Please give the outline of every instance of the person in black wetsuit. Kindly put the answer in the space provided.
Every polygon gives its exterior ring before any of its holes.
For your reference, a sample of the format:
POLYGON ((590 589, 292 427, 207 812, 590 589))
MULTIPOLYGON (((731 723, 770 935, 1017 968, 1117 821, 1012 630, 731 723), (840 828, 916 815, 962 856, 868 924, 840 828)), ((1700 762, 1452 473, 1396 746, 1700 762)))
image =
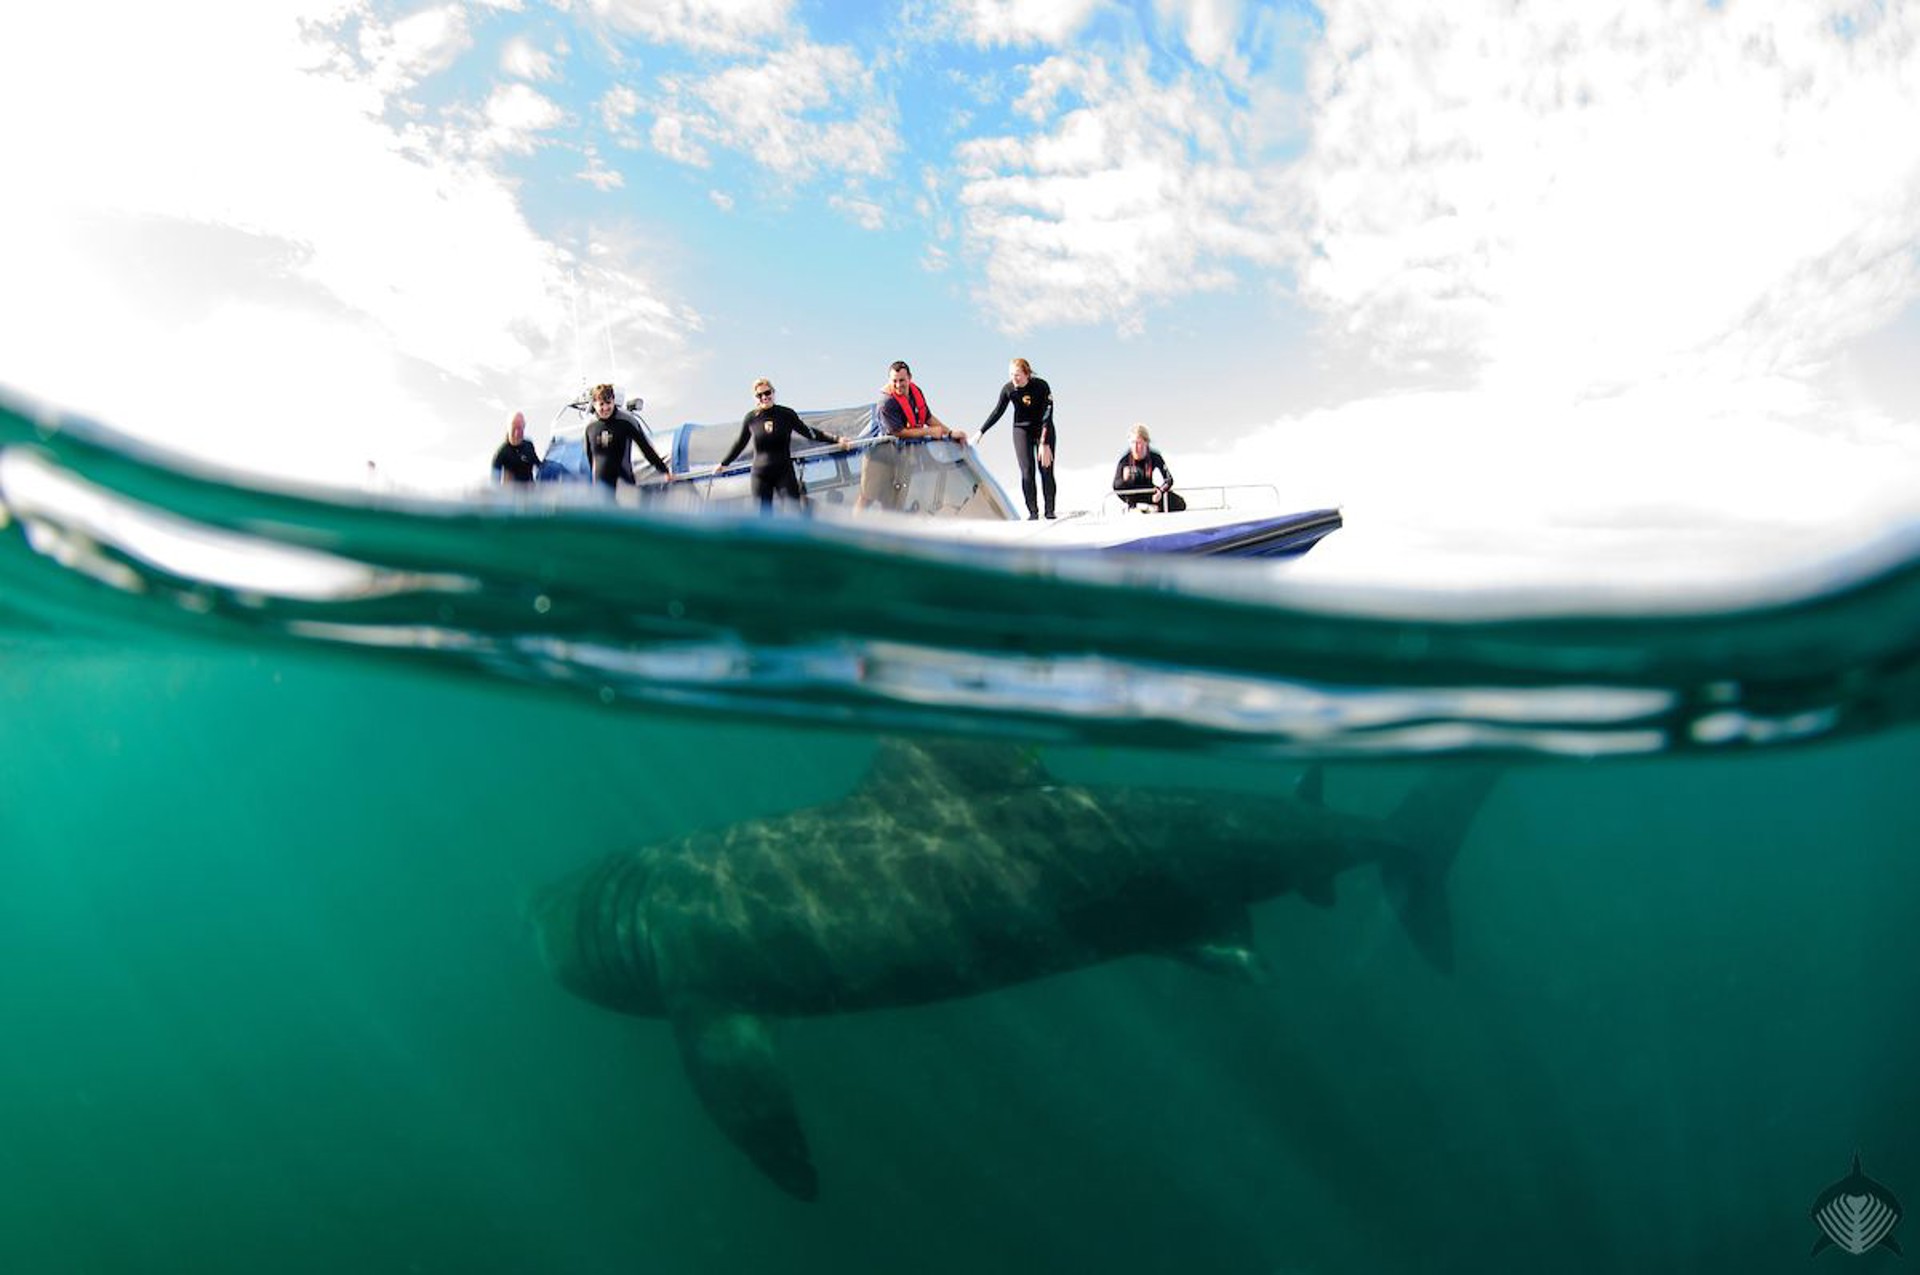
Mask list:
POLYGON ((638 485, 630 453, 636 443, 647 461, 670 481, 673 477, 669 465, 657 453, 639 422, 626 410, 617 406, 612 384, 602 383, 594 387, 590 399, 593 416, 586 432, 586 442, 594 479, 614 494, 620 483, 638 485))
POLYGON ((540 463, 538 453, 533 444, 525 439, 525 419, 523 413, 517 412, 511 418, 505 440, 494 455, 491 465, 492 478, 496 484, 525 484, 534 482, 540 463))
POLYGON ((725 469, 751 444, 753 453, 750 476, 751 492, 764 512, 770 512, 776 492, 799 505, 803 500, 792 458, 792 436, 797 433, 820 443, 837 443, 843 451, 852 446, 845 437, 827 434, 805 423, 793 409, 774 403, 775 388, 763 377, 751 387, 757 404, 743 419, 739 437, 715 467, 714 475, 725 469))
POLYGON ((1135 424, 1131 430, 1129 448, 1117 462, 1112 487, 1131 508, 1143 508, 1148 511, 1177 512, 1186 508, 1185 500, 1172 491, 1173 477, 1162 456, 1150 447, 1150 432, 1145 424, 1135 424))
POLYGON ((1027 358, 1014 358, 1010 365, 1010 381, 1002 388, 996 405, 977 433, 981 439, 1011 405, 1013 409, 1014 448, 1021 475, 1021 486, 1030 520, 1041 517, 1041 504, 1036 498, 1036 466, 1038 470, 1039 494, 1044 497, 1045 518, 1055 518, 1056 490, 1054 467, 1056 438, 1053 417, 1053 402, 1047 381, 1034 375, 1027 358))

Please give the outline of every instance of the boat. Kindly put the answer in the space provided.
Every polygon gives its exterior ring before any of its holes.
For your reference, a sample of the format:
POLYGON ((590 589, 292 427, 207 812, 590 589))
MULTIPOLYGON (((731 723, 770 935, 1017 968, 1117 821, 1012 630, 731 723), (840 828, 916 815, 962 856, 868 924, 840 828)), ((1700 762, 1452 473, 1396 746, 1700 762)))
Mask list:
MULTIPOLYGON (((811 512, 822 517, 852 517, 866 455, 875 447, 898 448, 904 483, 895 508, 865 512, 889 517, 890 530, 962 543, 1115 553, 1147 553, 1276 558, 1302 555, 1343 523, 1338 508, 1284 511, 1274 487, 1254 484, 1179 489, 1187 504, 1180 512, 1142 512, 1110 493, 1096 509, 1064 513, 1056 519, 1029 520, 993 477, 973 446, 942 439, 896 439, 879 432, 873 405, 797 413, 819 431, 853 440, 850 450, 795 439, 794 463, 811 512)), ((671 482, 640 466, 640 497, 651 510, 745 514, 752 510, 748 460, 742 459, 715 475, 712 470, 739 436, 737 423, 687 424, 648 434, 676 476, 671 482)), ((540 472, 542 482, 590 482, 592 472, 584 441, 591 410, 584 396, 564 406, 556 417, 540 472)), ((644 401, 633 397, 625 406, 638 418, 644 401)))

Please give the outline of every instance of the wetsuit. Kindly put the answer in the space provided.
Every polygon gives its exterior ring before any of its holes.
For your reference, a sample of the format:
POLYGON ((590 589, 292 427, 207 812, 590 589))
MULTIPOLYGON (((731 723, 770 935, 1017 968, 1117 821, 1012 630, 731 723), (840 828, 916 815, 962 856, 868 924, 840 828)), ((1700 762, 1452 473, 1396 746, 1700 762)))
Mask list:
POLYGON ((519 443, 503 442, 492 459, 491 468, 496 482, 500 481, 503 472, 506 479, 516 483, 532 483, 540 464, 537 450, 532 442, 523 438, 519 443))
POLYGON ((1129 506, 1149 505, 1164 510, 1171 502, 1173 476, 1160 453, 1150 448, 1143 460, 1136 461, 1130 446, 1117 463, 1112 486, 1129 506), (1169 499, 1164 501, 1158 488, 1160 480, 1164 480, 1169 499), (1144 488, 1156 488, 1150 491, 1140 490, 1144 488))
POLYGON ((586 442, 595 480, 613 490, 621 482, 637 484, 631 457, 631 446, 637 444, 648 462, 661 474, 670 474, 669 467, 652 446, 638 420, 624 408, 617 406, 604 421, 595 411, 587 427, 586 442))
POLYGON ((1018 387, 1011 381, 1004 385, 996 405, 978 432, 982 438, 1011 405, 1013 409, 1014 447, 1021 475, 1022 491, 1030 518, 1040 517, 1040 505, 1036 499, 1036 466, 1039 471, 1039 486, 1047 519, 1055 516, 1056 488, 1053 464, 1038 464, 1038 450, 1044 444, 1058 457, 1053 418, 1053 402, 1048 384, 1043 378, 1029 375, 1026 387, 1018 387))
POLYGON ((753 455, 750 477, 751 492, 764 511, 771 510, 774 494, 780 493, 797 503, 801 500, 801 492, 791 456, 792 436, 797 433, 819 443, 835 443, 837 439, 807 424, 790 408, 776 403, 750 410, 744 418, 738 438, 720 461, 721 468, 731 463, 752 443, 753 455))

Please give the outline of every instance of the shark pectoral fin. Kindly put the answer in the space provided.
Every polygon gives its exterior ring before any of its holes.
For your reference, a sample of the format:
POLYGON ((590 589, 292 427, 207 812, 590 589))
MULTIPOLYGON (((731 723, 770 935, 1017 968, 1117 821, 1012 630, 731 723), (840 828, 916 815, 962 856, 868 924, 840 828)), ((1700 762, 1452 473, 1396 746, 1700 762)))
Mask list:
POLYGON ((1251 916, 1245 908, 1240 908, 1222 925, 1213 939, 1167 950, 1167 955, 1202 971, 1246 983, 1261 984, 1271 980, 1271 969, 1253 948, 1251 916))
POLYGON ((1263 984, 1271 980, 1271 969, 1259 954, 1249 947, 1228 943, 1202 943, 1166 951, 1166 955, 1202 971, 1249 984, 1263 984))
POLYGON ((818 1179, 784 1073, 779 1069, 768 1022, 760 1016, 711 1005, 680 1005, 671 1017, 685 1070, 709 1115, 769 1178, 794 1197, 811 1201, 818 1195, 818 1179))

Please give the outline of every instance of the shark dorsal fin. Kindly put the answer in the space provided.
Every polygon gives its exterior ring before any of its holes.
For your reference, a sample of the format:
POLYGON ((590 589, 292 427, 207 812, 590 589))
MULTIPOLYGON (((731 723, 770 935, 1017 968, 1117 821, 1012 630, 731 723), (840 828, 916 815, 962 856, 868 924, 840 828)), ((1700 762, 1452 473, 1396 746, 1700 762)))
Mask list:
POLYGON ((1295 785, 1295 798, 1303 803, 1315 806, 1324 806, 1324 766, 1313 765, 1301 774, 1295 785))

